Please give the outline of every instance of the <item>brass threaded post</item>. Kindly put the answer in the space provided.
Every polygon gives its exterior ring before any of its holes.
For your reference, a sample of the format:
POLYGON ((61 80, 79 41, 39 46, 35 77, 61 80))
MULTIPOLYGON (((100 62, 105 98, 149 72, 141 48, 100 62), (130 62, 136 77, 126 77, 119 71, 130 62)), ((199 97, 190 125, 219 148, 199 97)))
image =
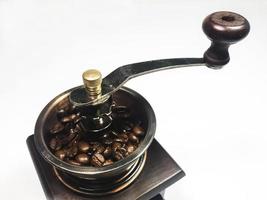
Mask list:
POLYGON ((95 69, 91 69, 86 71, 82 74, 84 85, 90 98, 94 99, 98 98, 101 94, 102 74, 101 76, 101 72, 95 69))

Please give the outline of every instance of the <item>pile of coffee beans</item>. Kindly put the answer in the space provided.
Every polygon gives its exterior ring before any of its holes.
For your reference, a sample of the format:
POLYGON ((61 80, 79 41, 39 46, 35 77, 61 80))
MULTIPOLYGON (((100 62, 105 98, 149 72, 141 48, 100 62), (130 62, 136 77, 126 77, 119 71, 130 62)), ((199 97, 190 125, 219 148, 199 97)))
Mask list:
POLYGON ((68 104, 64 104, 59 106, 57 113, 57 122, 49 129, 49 142, 48 146, 53 154, 60 159, 70 164, 82 166, 89 166, 100 167, 109 165, 126 157, 135 151, 144 137, 145 131, 140 121, 136 121, 136 116, 133 116, 131 111, 128 107, 122 106, 115 106, 112 110, 112 117, 113 121, 111 127, 103 132, 102 136, 93 140, 87 138, 86 134, 82 130, 79 125, 81 117, 74 107, 68 104))

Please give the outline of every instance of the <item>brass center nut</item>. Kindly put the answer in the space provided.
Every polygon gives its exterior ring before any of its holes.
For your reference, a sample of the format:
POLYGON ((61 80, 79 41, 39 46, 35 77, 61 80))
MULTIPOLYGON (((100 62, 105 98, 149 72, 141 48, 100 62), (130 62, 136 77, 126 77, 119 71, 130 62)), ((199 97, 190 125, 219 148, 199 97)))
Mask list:
POLYGON ((102 77, 101 72, 95 69, 91 69, 86 71, 85 71, 82 76, 83 77, 83 81, 86 89, 90 98, 95 99, 99 98, 101 95, 101 91, 102 77))

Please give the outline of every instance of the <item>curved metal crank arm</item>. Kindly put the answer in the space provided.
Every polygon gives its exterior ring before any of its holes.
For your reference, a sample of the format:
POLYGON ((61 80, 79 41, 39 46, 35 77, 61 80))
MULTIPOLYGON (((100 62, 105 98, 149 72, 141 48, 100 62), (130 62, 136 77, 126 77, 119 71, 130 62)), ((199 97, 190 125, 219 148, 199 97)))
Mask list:
POLYGON ((118 68, 105 77, 102 82, 102 96, 109 95, 117 90, 128 81, 133 78, 146 74, 158 71, 170 69, 175 68, 185 67, 198 66, 205 65, 204 60, 203 58, 172 58, 174 59, 169 59, 155 60, 137 63, 126 65, 118 68))
POLYGON ((246 37, 250 30, 250 26, 247 20, 242 16, 238 14, 230 12, 223 11, 221 12, 217 12, 207 16, 203 22, 202 27, 204 32, 208 37, 211 41, 211 45, 207 51, 204 54, 203 58, 179 58, 169 59, 150 61, 126 65, 118 68, 112 72, 107 76, 103 79, 102 86, 102 96, 105 97, 110 95, 121 87, 126 82, 132 78, 149 73, 162 70, 175 68, 195 66, 198 65, 205 65, 213 69, 219 69, 223 66, 229 62, 230 58, 228 50, 229 46, 237 42, 246 37))

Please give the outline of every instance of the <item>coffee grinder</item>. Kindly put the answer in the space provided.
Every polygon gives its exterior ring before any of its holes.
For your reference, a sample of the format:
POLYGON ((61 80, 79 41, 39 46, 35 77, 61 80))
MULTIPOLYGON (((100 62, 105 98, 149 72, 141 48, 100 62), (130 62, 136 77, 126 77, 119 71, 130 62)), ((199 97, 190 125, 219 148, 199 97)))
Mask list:
POLYGON ((45 106, 37 120, 34 135, 28 136, 27 143, 34 164, 47 199, 70 199, 85 200, 102 199, 119 200, 125 199, 136 200, 163 199, 165 189, 183 177, 185 173, 176 163, 157 141, 154 137, 156 126, 156 120, 154 112, 149 103, 138 93, 122 85, 130 79, 138 76, 157 71, 175 68, 195 66, 206 66, 212 69, 220 69, 230 61, 228 50, 229 46, 246 37, 250 29, 248 21, 242 16, 232 12, 223 11, 213 13, 205 18, 202 25, 203 31, 211 41, 211 45, 201 58, 179 58, 155 60, 125 65, 116 69, 104 78, 98 70, 89 70, 83 73, 83 85, 68 90, 58 95, 45 106))

